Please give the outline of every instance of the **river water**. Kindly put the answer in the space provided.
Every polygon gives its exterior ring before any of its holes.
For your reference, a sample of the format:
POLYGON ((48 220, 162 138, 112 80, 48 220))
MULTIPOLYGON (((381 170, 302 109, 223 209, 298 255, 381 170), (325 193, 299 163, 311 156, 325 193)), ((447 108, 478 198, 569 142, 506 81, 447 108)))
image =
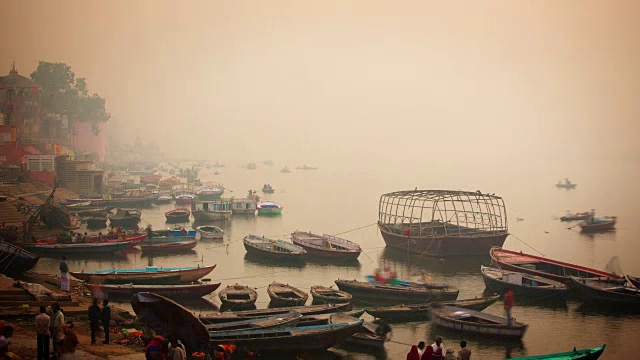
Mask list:
MULTIPOLYGON (((277 191, 266 197, 284 205, 283 215, 278 217, 238 216, 219 224, 225 231, 224 241, 202 240, 192 252, 151 258, 134 251, 125 255, 70 258, 71 270, 143 267, 151 263, 158 266, 187 266, 199 263, 219 265, 208 277, 224 286, 235 283, 246 284, 259 289, 257 307, 266 307, 269 300, 265 287, 272 281, 286 282, 305 290, 316 284, 331 285, 335 279, 362 279, 376 268, 389 267, 405 279, 414 277, 424 270, 438 283, 447 283, 460 289, 459 299, 483 295, 484 286, 479 270, 481 264, 489 265, 489 258, 439 259, 423 258, 386 248, 376 226, 379 196, 384 193, 415 188, 465 190, 495 193, 505 199, 511 235, 507 239, 503 247, 600 269, 615 255, 625 273, 640 276, 639 249, 640 228, 634 215, 640 213, 640 184, 635 177, 640 167, 637 162, 606 163, 594 170, 590 163, 545 161, 534 165, 523 162, 505 167, 497 162, 473 163, 463 166, 443 160, 424 163, 417 159, 408 162, 390 158, 384 166, 378 163, 324 164, 317 170, 280 172, 284 164, 248 170, 239 164, 228 165, 215 177, 212 169, 200 169, 200 179, 220 181, 228 188, 225 196, 245 197, 248 189, 259 190, 264 183, 270 183, 277 191), (282 238, 296 230, 338 234, 361 245, 364 252, 354 264, 308 263, 294 266, 254 260, 245 256, 242 238, 249 233, 282 238), (585 211, 593 208, 601 215, 618 215, 617 232, 587 236, 557 219, 567 210, 585 211), (577 189, 568 191, 555 188, 554 183, 568 175, 578 184, 577 189)), ((640 330, 640 315, 618 310, 584 307, 576 300, 558 304, 532 303, 517 299, 513 315, 519 321, 530 325, 522 341, 510 342, 466 335, 434 328, 428 321, 393 325, 393 337, 383 351, 367 351, 352 347, 341 348, 338 352, 347 359, 403 359, 411 345, 423 340, 432 341, 437 334, 443 337, 445 346, 457 350, 459 340, 466 339, 475 359, 499 359, 564 351, 608 344, 602 359, 635 358, 640 351, 637 335, 640 330)), ((175 206, 170 204, 143 210, 143 219, 157 229, 166 227, 164 213, 175 206)), ((43 257, 34 271, 57 273, 58 259, 43 257)), ((212 295, 208 300, 187 305, 195 311, 211 311, 219 301, 212 295)), ((484 311, 503 315, 502 303, 498 302, 484 311)))

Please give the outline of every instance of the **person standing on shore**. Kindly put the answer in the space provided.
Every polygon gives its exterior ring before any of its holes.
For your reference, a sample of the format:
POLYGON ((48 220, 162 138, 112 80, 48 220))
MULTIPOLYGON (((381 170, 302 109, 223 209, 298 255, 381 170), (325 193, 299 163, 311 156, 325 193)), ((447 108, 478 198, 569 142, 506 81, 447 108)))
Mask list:
POLYGON ((109 330, 111 315, 111 310, 109 306, 109 302, 108 299, 104 299, 103 302, 103 308, 101 312, 101 319, 104 331, 104 339, 103 344, 109 344, 109 330))
POLYGON ((508 322, 508 326, 511 327, 512 325, 512 308, 514 304, 514 296, 512 291, 508 289, 503 298, 505 313, 506 311, 506 315, 508 322))
POLYGON ((37 360, 49 360, 50 356, 50 328, 51 322, 50 318, 46 313, 46 306, 40 306, 40 314, 35 317, 35 322, 37 334, 37 360))
POLYGON ((72 321, 67 321, 67 322, 64 328, 64 338, 61 343, 60 350, 60 355, 59 360, 75 360, 77 357, 75 353, 79 341, 72 321))
POLYGON ((92 345, 96 343, 96 334, 99 328, 99 323, 101 316, 101 311, 98 305, 98 299, 93 297, 92 304, 88 309, 88 316, 90 324, 91 332, 91 343, 92 345))
POLYGON ((52 306, 53 313, 51 321, 51 325, 50 334, 52 340, 54 357, 55 356, 57 360, 59 357, 59 349, 63 339, 64 339, 64 329, 65 323, 64 314, 58 303, 54 303, 52 306))
POLYGON ((466 341, 462 340, 460 343, 460 345, 461 349, 458 351, 457 360, 470 360, 471 356, 471 352, 470 350, 466 348, 467 344, 466 341))
POLYGON ((61 290, 62 290, 68 293, 70 290, 69 269, 69 265, 67 261, 66 256, 62 256, 62 259, 59 265, 59 269, 61 273, 61 290))

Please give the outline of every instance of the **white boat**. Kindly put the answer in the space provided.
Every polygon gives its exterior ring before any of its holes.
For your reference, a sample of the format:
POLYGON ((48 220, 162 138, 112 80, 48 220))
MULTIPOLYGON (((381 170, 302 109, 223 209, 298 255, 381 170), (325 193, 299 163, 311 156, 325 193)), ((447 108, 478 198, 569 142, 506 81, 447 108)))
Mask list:
POLYGON ((196 198, 196 196, 191 194, 182 194, 175 196, 175 198, 176 204, 181 205, 188 204, 192 204, 193 202, 196 198))
POLYGON ((197 201, 192 204, 192 213, 196 221, 204 222, 228 219, 232 213, 232 199, 218 199, 220 200, 201 201, 197 201))
POLYGON ((283 206, 275 202, 271 201, 262 201, 257 205, 258 215, 278 215, 282 214, 283 206))
POLYGON ((225 188, 219 184, 215 184, 217 185, 205 186, 197 190, 196 193, 197 197, 201 200, 212 200, 219 199, 223 195, 225 188))
POLYGON ((251 215, 255 214, 256 208, 256 201, 252 199, 242 198, 244 199, 233 199, 232 208, 233 214, 251 214, 251 215))
POLYGON ((201 226, 197 227, 198 234, 199 233, 201 238, 206 239, 222 239, 224 234, 224 232, 221 228, 214 226, 201 226))

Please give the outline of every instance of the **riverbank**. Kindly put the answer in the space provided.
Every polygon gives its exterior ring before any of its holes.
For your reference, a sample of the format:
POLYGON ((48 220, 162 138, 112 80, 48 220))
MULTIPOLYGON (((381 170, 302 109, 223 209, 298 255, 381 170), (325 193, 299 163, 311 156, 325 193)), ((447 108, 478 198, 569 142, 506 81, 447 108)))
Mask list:
POLYGON ((80 359, 144 359, 144 346, 140 337, 142 325, 136 322, 136 318, 127 311, 110 305, 112 309, 110 344, 102 344, 103 333, 99 334, 96 345, 90 345, 90 326, 88 321, 87 312, 92 300, 91 293, 82 282, 71 280, 71 290, 69 295, 60 291, 59 286, 59 277, 40 273, 27 272, 19 280, 0 276, 0 320, 14 327, 14 334, 10 339, 10 349, 22 359, 36 359, 36 331, 34 319, 39 312, 39 305, 47 306, 50 313, 50 305, 55 302, 59 303, 65 315, 65 320, 72 320, 79 338, 78 355, 80 359))

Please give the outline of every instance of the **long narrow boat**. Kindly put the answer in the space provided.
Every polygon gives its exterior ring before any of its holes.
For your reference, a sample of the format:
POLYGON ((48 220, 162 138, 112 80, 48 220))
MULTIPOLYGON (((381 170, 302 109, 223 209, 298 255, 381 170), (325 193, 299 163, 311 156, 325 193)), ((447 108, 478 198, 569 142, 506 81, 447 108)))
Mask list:
MULTIPOLYGON (((385 343, 390 340, 388 333, 382 334, 379 333, 379 329, 377 324, 363 321, 361 330, 357 332, 345 340, 345 343, 348 343, 364 347, 380 349, 384 348, 385 343)), ((354 322, 358 319, 346 314, 340 313, 338 314, 334 314, 329 317, 329 323, 334 324, 354 322)))
POLYGON ((247 286, 243 285, 236 284, 234 285, 230 285, 221 291, 220 291, 218 295, 222 303, 222 306, 228 308, 232 310, 241 309, 253 306, 257 299, 258 294, 255 290, 247 286))
POLYGON ((39 256, 29 251, 8 242, 0 241, 0 273, 10 276, 18 276, 34 267, 40 258, 39 256))
POLYGON ((592 217, 580 223, 580 227, 583 232, 597 232, 610 231, 614 230, 617 221, 617 217, 604 217, 600 218, 592 217))
POLYGON ((271 300, 271 304, 275 306, 297 306, 304 305, 308 299, 308 294, 305 292, 297 288, 290 285, 277 282, 272 282, 267 288, 267 292, 271 300))
POLYGON ((625 281, 621 276, 611 273, 581 266, 515 251, 506 250, 499 247, 494 247, 490 250, 490 254, 493 266, 503 269, 530 274, 557 281, 566 283, 570 282, 570 276, 589 278, 607 278, 620 281, 625 281))
POLYGON ((193 249, 197 245, 198 241, 196 240, 174 241, 157 241, 153 241, 148 242, 144 242, 140 244, 142 251, 148 253, 156 253, 161 252, 169 254, 180 251, 188 251, 193 249))
POLYGON ((120 198, 108 200, 102 199, 65 199, 65 206, 70 206, 71 204, 82 203, 90 202, 90 204, 84 206, 86 207, 90 206, 117 207, 150 207, 154 199, 153 197, 143 197, 139 198, 120 198))
POLYGON ((581 278, 571 277, 572 282, 572 286, 580 290, 584 300, 587 301, 604 302, 612 304, 627 305, 636 306, 640 305, 640 290, 635 287, 606 282, 607 281, 592 280, 581 278))
POLYGON ((200 234, 200 238, 203 239, 222 239, 224 234, 224 230, 218 227, 209 225, 210 226, 200 226, 196 228, 197 232, 200 234))
MULTIPOLYGON (((136 234, 132 235, 124 235, 117 239, 110 239, 103 237, 102 241, 105 242, 111 243, 125 241, 130 241, 133 245, 134 246, 138 245, 144 241, 147 237, 147 234, 136 234)), ((99 242, 97 236, 94 236, 89 238, 89 242, 99 242)))
POLYGON ((134 245, 131 241, 117 241, 119 242, 87 243, 22 243, 21 246, 26 249, 35 252, 53 254, 93 254, 100 253, 104 254, 109 253, 113 253, 124 250, 134 245))
POLYGON ((211 332, 230 331, 246 330, 267 329, 290 327, 296 326, 301 319, 302 315, 294 312, 292 313, 288 313, 259 318, 247 319, 222 323, 208 324, 205 323, 206 328, 211 332))
POLYGON ((247 253, 252 255, 283 260, 301 260, 308 253, 305 249, 301 247, 282 240, 266 238, 265 236, 249 235, 242 240, 247 253))
POLYGON ((531 356, 515 358, 511 358, 511 360, 597 360, 602 354, 605 349, 604 343, 601 347, 586 349, 576 350, 575 346, 572 351, 560 353, 547 354, 531 356))
POLYGON ((216 323, 232 321, 245 318, 252 318, 276 315, 291 312, 297 312, 304 316, 319 315, 345 311, 349 308, 349 304, 326 304, 322 305, 300 306, 251 310, 237 311, 228 311, 220 313, 211 314, 201 317, 202 320, 208 323, 216 323))
POLYGON ((376 303, 392 303, 397 304, 402 303, 406 304, 411 303, 424 303, 434 301, 455 300, 459 294, 459 290, 438 289, 430 289, 423 287, 414 287, 384 284, 375 284, 354 280, 336 280, 335 282, 339 289, 349 293, 356 299, 361 299, 376 303))
POLYGON ((357 259, 362 251, 361 247, 357 244, 348 240, 334 236, 328 235, 319 235, 307 232, 296 231, 290 235, 293 243, 305 249, 310 256, 334 259, 357 259))
POLYGON ((130 297, 135 294, 141 292, 150 292, 173 299, 188 299, 196 297, 202 297, 215 291, 222 284, 218 283, 210 284, 198 284, 176 285, 151 285, 123 284, 119 285, 97 284, 91 284, 87 285, 90 289, 94 297, 102 298, 119 297, 130 297))
POLYGON ((313 299, 313 303, 351 303, 352 295, 346 292, 334 289, 332 287, 318 286, 312 286, 310 292, 313 299))
POLYGON ((187 267, 165 268, 153 266, 149 266, 141 269, 115 269, 74 272, 69 272, 73 277, 94 284, 125 284, 129 283, 142 284, 163 284, 186 283, 196 281, 210 273, 216 266, 215 264, 208 266, 195 266, 187 267))
POLYGON ((112 226, 135 226, 140 222, 141 218, 141 211, 134 209, 122 209, 118 208, 116 214, 112 214, 108 215, 108 217, 112 226))
POLYGON ((504 294, 507 290, 511 290, 517 296, 523 296, 529 298, 537 298, 560 297, 567 295, 568 288, 565 283, 525 273, 482 266, 481 271, 486 288, 490 291, 504 294))
POLYGON ((365 308, 365 311, 372 316, 378 318, 393 322, 408 321, 422 321, 431 319, 431 308, 434 306, 455 306, 477 311, 481 311, 494 303, 500 298, 498 294, 493 296, 476 298, 472 299, 464 299, 452 301, 447 301, 431 303, 415 304, 365 308))
POLYGON ((431 311, 432 321, 435 325, 458 331, 474 333, 487 336, 495 336, 505 338, 522 338, 528 326, 513 320, 511 326, 509 326, 507 318, 501 317, 459 307, 446 306, 440 307, 433 307, 431 311))
POLYGON ((561 221, 572 221, 585 220, 593 216, 593 212, 577 212, 573 213, 568 213, 560 218, 561 221))
POLYGON ((166 212, 165 215, 167 222, 188 222, 191 214, 190 210, 181 208, 177 209, 176 209, 166 212))

